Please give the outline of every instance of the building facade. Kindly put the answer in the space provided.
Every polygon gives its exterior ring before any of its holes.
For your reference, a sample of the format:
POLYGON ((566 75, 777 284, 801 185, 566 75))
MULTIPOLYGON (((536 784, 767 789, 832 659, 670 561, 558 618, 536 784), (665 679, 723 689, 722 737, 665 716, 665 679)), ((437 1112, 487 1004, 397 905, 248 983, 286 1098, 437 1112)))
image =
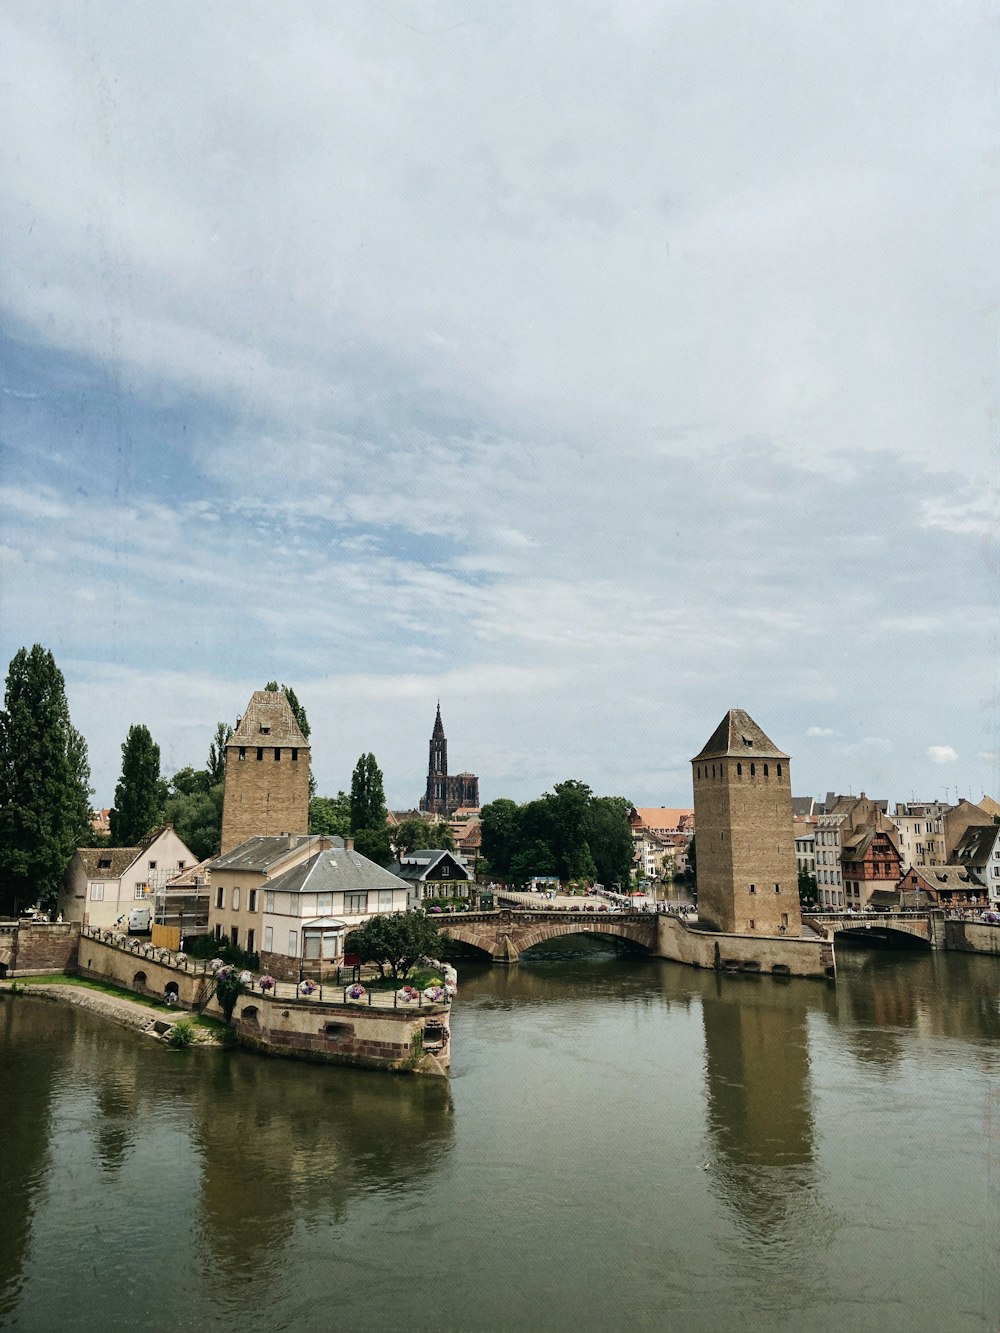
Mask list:
POLYGON ((255 691, 226 748, 221 855, 252 837, 307 833, 309 815, 309 747, 283 691, 255 691))
POLYGON ((789 755, 781 752, 744 710, 732 709, 692 763, 695 820, 697 832, 698 919, 713 930, 744 935, 800 935, 801 927, 793 833, 789 755))
POLYGON ((57 909, 66 920, 105 929, 125 922, 132 909, 143 904, 153 907, 156 894, 181 871, 195 864, 195 856, 169 824, 153 831, 139 846, 131 848, 81 848, 76 851, 67 869, 57 902, 57 909))
POLYGON ((428 769, 425 793, 419 802, 419 811, 448 819, 457 810, 464 807, 477 810, 480 804, 478 780, 477 775, 467 772, 451 775, 448 770, 448 743, 444 732, 439 701, 429 749, 428 769))

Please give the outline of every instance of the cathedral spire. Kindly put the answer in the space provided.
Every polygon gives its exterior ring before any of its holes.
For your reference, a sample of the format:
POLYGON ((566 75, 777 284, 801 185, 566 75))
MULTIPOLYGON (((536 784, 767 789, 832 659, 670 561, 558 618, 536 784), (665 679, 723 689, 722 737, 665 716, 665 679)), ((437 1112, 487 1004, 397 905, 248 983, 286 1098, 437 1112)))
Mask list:
POLYGON ((441 717, 440 700, 438 700, 437 707, 436 717, 432 735, 432 739, 439 740, 444 740, 445 736, 441 717))

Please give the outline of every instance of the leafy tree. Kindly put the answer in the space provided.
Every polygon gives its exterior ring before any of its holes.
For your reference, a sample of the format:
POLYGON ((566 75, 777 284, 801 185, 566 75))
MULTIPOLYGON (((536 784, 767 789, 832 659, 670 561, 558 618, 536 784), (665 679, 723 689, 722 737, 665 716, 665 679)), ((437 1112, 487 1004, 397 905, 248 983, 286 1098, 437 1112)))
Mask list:
POLYGON ((0 714, 0 912, 16 913, 20 907, 39 899, 45 908, 55 904, 61 880, 76 845, 89 835, 89 765, 84 738, 71 726, 63 676, 50 652, 37 643, 31 649, 21 648, 10 661, 3 710, 0 714))
POLYGON ((402 858, 409 851, 431 848, 449 850, 454 849, 454 839, 450 825, 442 822, 432 822, 418 818, 403 819, 398 825, 389 830, 389 839, 397 857, 402 858))
POLYGON ((361 829, 354 835, 355 849, 362 855, 384 867, 390 866, 394 858, 388 827, 384 825, 379 829, 361 829))
POLYGON ((153 741, 148 728, 141 724, 134 724, 130 728, 122 749, 122 772, 115 791, 115 804, 110 813, 110 827, 112 843, 117 846, 134 846, 161 821, 167 793, 166 786, 160 776, 160 748, 153 741))
POLYGON ((535 876, 550 876, 558 874, 558 865, 556 856, 549 844, 542 840, 536 840, 512 857, 510 865, 510 878, 516 883, 522 883, 535 876))
POLYGON ((364 829, 381 829, 386 825, 387 811, 384 793, 383 776, 372 753, 367 753, 360 757, 353 771, 350 798, 350 823, 352 834, 364 829))
POLYGON ((566 879, 593 879, 596 875, 596 867, 587 839, 587 825, 592 793, 588 785, 577 780, 570 780, 555 784, 552 798, 542 798, 550 801, 550 817, 553 830, 552 844, 558 855, 561 876, 566 879))
POLYGON ((521 809, 512 799, 500 798, 489 803, 482 808, 480 818, 483 857, 489 865, 491 873, 502 878, 509 877, 511 859, 517 849, 521 830, 521 809))
POLYGON ((803 866, 798 869, 798 887, 800 906, 804 908, 814 908, 817 903, 817 881, 815 876, 810 874, 803 866))
POLYGON ((336 797, 313 796, 309 803, 309 833, 347 837, 350 833, 350 797, 343 791, 339 791, 336 797))
POLYGON ((226 1023, 231 1022, 233 1012, 240 995, 244 993, 246 987, 242 980, 239 968, 232 964, 226 964, 216 972, 215 991, 216 997, 223 1012, 226 1023))
POLYGON ((586 841, 594 859, 597 880, 607 885, 617 882, 626 883, 630 873, 633 857, 633 840, 628 818, 632 803, 623 797, 592 797, 589 803, 585 824, 586 841))
POLYGON ((427 955, 437 957, 442 943, 439 929, 435 922, 421 911, 375 915, 349 935, 346 942, 347 951, 358 954, 362 961, 377 964, 383 974, 386 966, 390 968, 393 979, 403 980, 420 957, 427 955))
POLYGON ((233 734, 233 728, 221 720, 217 724, 214 737, 210 747, 207 764, 207 771, 210 785, 214 786, 224 782, 226 757, 226 748, 233 734))

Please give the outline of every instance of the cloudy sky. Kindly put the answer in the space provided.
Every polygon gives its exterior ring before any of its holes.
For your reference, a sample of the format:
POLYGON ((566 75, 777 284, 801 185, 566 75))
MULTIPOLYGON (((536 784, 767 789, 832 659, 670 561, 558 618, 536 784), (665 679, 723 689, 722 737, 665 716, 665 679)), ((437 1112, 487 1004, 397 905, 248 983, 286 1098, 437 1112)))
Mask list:
POLYGON ((128 724, 145 721, 162 747, 165 771, 204 762, 216 720, 233 720, 269 677, 292 683, 309 712, 320 791, 343 788, 361 751, 377 754, 391 805, 412 805, 422 789, 436 699, 441 699, 452 768, 479 772, 483 797, 528 798, 569 776, 642 804, 688 803, 691 759, 729 707, 743 706, 792 757, 797 792, 865 791, 894 799, 1000 793, 998 462, 1000 5, 988 0, 863 4, 677 0, 529 5, 462 0, 307 3, 6 0, 0 11, 0 655, 39 640, 65 672, 73 718, 89 741, 98 804, 110 804, 128 724))

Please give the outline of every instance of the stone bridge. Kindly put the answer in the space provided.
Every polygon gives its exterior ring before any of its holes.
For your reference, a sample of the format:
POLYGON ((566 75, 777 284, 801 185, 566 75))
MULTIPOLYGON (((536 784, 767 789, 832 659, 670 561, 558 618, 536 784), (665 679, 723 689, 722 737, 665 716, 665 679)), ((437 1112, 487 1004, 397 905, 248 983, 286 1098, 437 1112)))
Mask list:
POLYGON ((840 913, 812 913, 803 916, 803 924, 809 926, 831 942, 836 935, 859 938, 872 936, 886 943, 907 944, 906 937, 915 938, 935 948, 945 947, 945 926, 943 913, 932 911, 927 912, 867 913, 851 915, 840 913))
POLYGON ((453 940, 483 951, 496 963, 515 963, 521 953, 542 942, 570 935, 610 936, 628 941, 653 953, 657 948, 657 915, 650 913, 602 913, 584 910, 554 911, 525 911, 501 909, 497 911, 456 914, 441 921, 442 932, 453 940))

